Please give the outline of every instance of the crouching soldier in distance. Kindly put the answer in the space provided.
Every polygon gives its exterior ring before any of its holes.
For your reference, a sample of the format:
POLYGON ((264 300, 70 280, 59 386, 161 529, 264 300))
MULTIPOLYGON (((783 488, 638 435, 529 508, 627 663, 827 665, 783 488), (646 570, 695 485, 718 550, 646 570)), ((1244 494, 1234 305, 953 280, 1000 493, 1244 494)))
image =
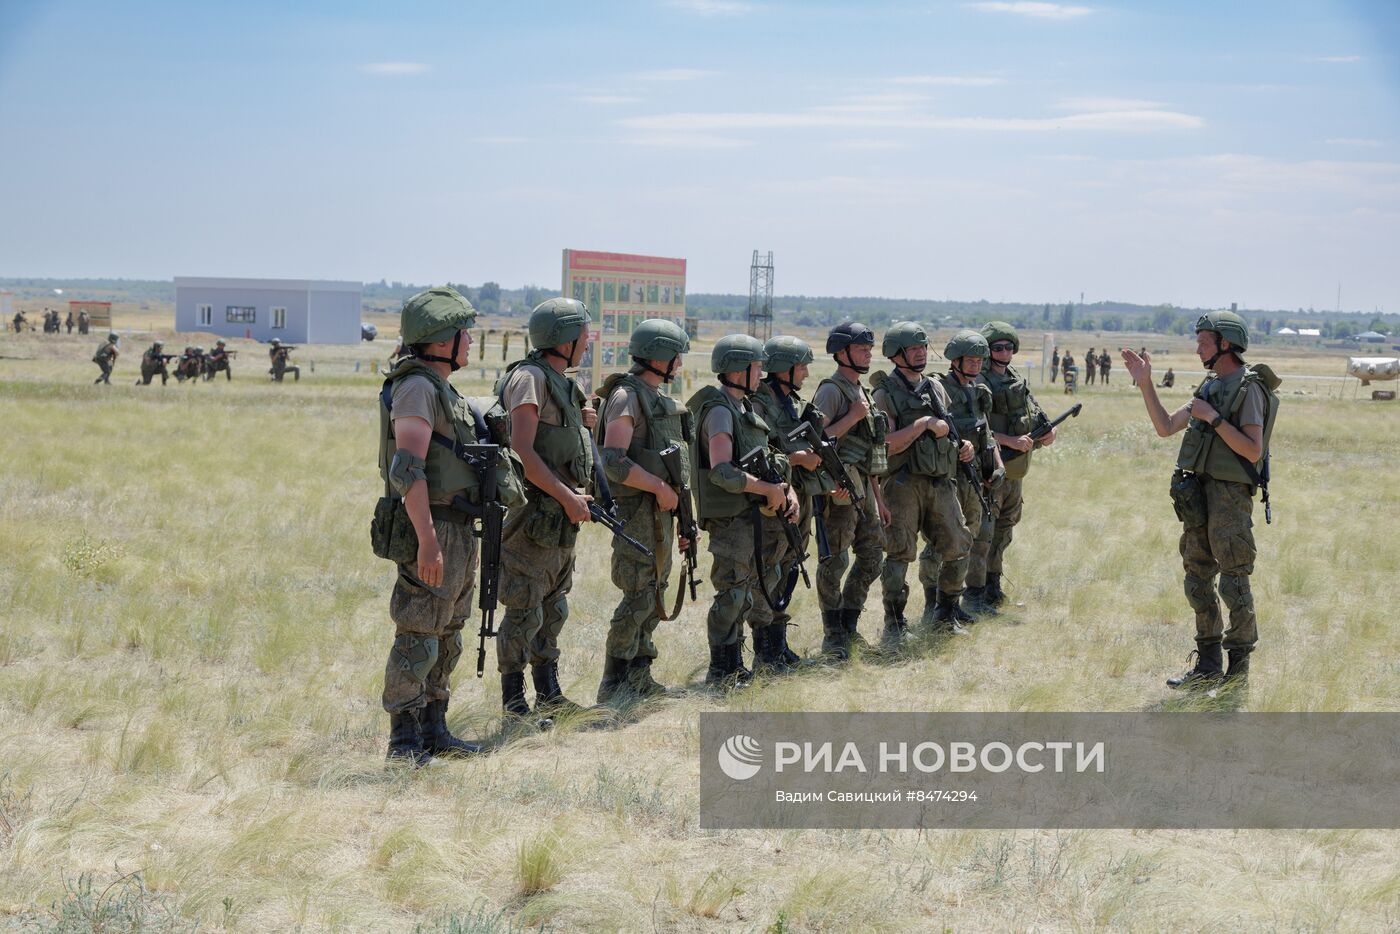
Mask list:
POLYGON ((274 381, 281 382, 288 371, 293 374, 295 381, 299 381, 300 373, 300 367, 290 363, 289 357, 292 347, 283 344, 278 337, 270 340, 269 355, 271 366, 269 372, 274 381))
POLYGON ((154 377, 159 374, 162 380, 162 385, 166 385, 170 376, 167 366, 167 361, 174 355, 164 355, 163 350, 163 343, 157 339, 143 354, 141 362, 141 385, 149 385, 154 377))
POLYGON ((511 363, 495 390, 511 424, 511 445, 524 466, 528 504, 509 515, 502 541, 500 599, 507 609, 497 635, 498 668, 501 674, 503 709, 508 715, 525 716, 531 712, 525 698, 524 669, 530 665, 535 695, 535 714, 547 718, 584 709, 564 695, 558 678, 559 636, 569 614, 568 594, 572 586, 579 525, 590 520, 589 497, 578 492, 589 480, 593 462, 589 432, 597 424, 597 413, 585 404, 584 392, 564 371, 578 366, 588 346, 590 315, 581 301, 556 297, 542 303, 531 312, 528 326, 532 349, 523 359, 511 363))
POLYGON ((1239 683, 1248 675, 1249 656, 1258 640, 1254 603, 1249 580, 1256 558, 1252 513, 1255 488, 1262 489, 1266 520, 1270 518, 1268 499, 1269 446, 1279 401, 1276 390, 1281 381, 1267 365, 1249 365, 1242 360, 1249 341, 1245 320, 1231 311, 1217 311, 1201 316, 1196 323, 1197 353, 1208 374, 1190 401, 1169 414, 1154 391, 1150 363, 1127 348, 1121 352, 1130 377, 1140 390, 1155 430, 1161 438, 1185 430, 1170 491, 1183 529, 1179 544, 1185 570, 1185 594, 1195 614, 1196 664, 1184 674, 1167 679, 1169 687, 1208 687, 1225 678, 1239 683), (1229 628, 1224 628, 1214 580, 1219 574, 1219 594, 1229 610, 1229 628), (1223 670, 1222 643, 1229 660, 1228 673, 1223 670))
MULTIPOLYGON (((676 444, 689 482, 690 413, 661 388, 672 381, 689 349, 689 337, 679 325, 664 319, 649 319, 638 324, 629 338, 629 353, 633 362, 628 372, 610 375, 599 395, 605 401, 598 420, 603 462, 627 536, 649 544, 655 557, 644 556, 615 535, 612 539, 611 577, 623 595, 609 623, 603 674, 596 701, 605 704, 664 695, 668 691, 651 676, 652 661, 659 655, 652 635, 665 616, 662 600, 672 561, 672 540, 677 538, 675 515, 679 497, 660 454, 676 444)), ((688 547, 689 541, 681 536, 680 547, 688 547)))
MULTIPOLYGON (((398 562, 398 575, 389 606, 396 633, 386 666, 382 703, 390 718, 389 758, 420 764, 432 757, 470 755, 481 747, 454 737, 447 727, 446 714, 451 696, 451 676, 463 652, 462 628, 472 611, 479 552, 469 513, 459 508, 464 497, 468 504, 480 505, 480 483, 476 469, 454 455, 452 444, 492 443, 480 433, 472 410, 447 377, 468 362, 475 311, 461 295, 449 288, 431 288, 411 297, 401 308, 401 329, 410 351, 387 376, 380 398, 381 422, 379 461, 388 496, 399 497, 416 536, 417 556, 398 562)), ((503 504, 523 502, 520 487, 502 451, 496 475, 498 495, 503 504)))
POLYGON ((994 321, 982 326, 981 333, 989 343, 990 366, 983 369, 980 378, 993 395, 989 422, 992 433, 1000 448, 1007 479, 989 494, 993 528, 990 540, 980 537, 974 544, 967 579, 967 594, 975 593, 979 607, 994 609, 1006 601, 1002 580, 1004 556, 1023 511, 1022 482, 1029 470, 1032 450, 1052 444, 1057 436, 1053 427, 1040 441, 1032 441, 1030 433, 1045 414, 1030 392, 1027 380, 1011 363, 1019 349, 1019 337, 1014 327, 1005 322, 994 321), (1019 452, 1014 459, 1006 461, 1009 452, 1019 452))
POLYGON ((940 562, 936 589, 927 590, 923 623, 938 632, 961 633, 956 612, 973 538, 962 513, 956 475, 959 456, 973 456, 972 442, 954 443, 950 436, 949 397, 943 383, 923 375, 928 353, 928 337, 923 327, 915 322, 897 322, 890 327, 882 340, 882 352, 896 367, 891 374, 875 373, 873 401, 893 426, 886 438, 889 448, 889 472, 881 487, 892 520, 886 532, 887 550, 881 573, 885 613, 885 642, 892 645, 904 639, 908 624, 904 614, 909 592, 906 578, 909 565, 916 559, 917 538, 921 535, 940 562))
POLYGON ((791 618, 787 610, 799 572, 798 560, 810 554, 814 497, 834 494, 836 483, 821 466, 821 458, 807 441, 793 441, 788 435, 802 424, 803 401, 798 394, 807 377, 813 355, 809 345, 794 336, 776 336, 764 344, 764 378, 750 400, 756 413, 770 426, 770 443, 785 453, 791 467, 791 486, 799 505, 797 532, 802 554, 793 553, 785 527, 788 521, 779 515, 762 517, 762 572, 747 620, 753 631, 755 669, 761 666, 773 673, 785 673, 798 665, 802 658, 788 646, 787 631, 791 618))
MULTIPOLYGON (((973 539, 973 549, 990 547, 994 529, 986 504, 1004 482, 1005 471, 989 421, 992 407, 992 395, 988 386, 979 379, 989 354, 988 342, 979 332, 964 328, 945 345, 944 355, 950 367, 939 377, 950 399, 950 412, 957 435, 972 446, 972 454, 964 447, 958 458, 973 469, 959 469, 957 476, 959 499, 965 523, 973 539)), ((997 611, 984 600, 985 564, 981 565, 980 578, 970 577, 971 553, 957 563, 945 575, 933 550, 926 548, 921 559, 920 574, 926 597, 926 607, 942 600, 950 601, 956 623, 967 624, 975 621, 973 614, 992 614, 997 611), (968 599, 964 608, 962 597, 965 592, 968 599)))
POLYGON ((708 538, 708 549, 713 558, 711 580, 716 593, 707 617, 707 636, 711 655, 705 683, 713 687, 736 687, 749 683, 752 674, 743 663, 743 623, 757 598, 753 589, 761 585, 756 565, 754 527, 759 503, 792 522, 798 518, 798 500, 786 482, 763 479, 741 468, 739 460, 756 451, 769 460, 776 474, 787 474, 787 458, 770 446, 770 426, 755 412, 750 399, 758 389, 760 369, 765 358, 763 344, 753 337, 739 334, 722 337, 712 350, 711 369, 718 377, 719 385, 702 387, 687 403, 698 425, 692 460, 699 521, 708 538))
POLYGON ((224 372, 226 376, 226 381, 231 381, 231 357, 233 352, 228 351, 225 340, 218 339, 214 348, 207 358, 206 379, 212 379, 219 372, 224 372))
POLYGON ((864 492, 860 502, 853 504, 848 496, 824 496, 818 515, 826 536, 829 555, 820 557, 817 573, 817 588, 823 623, 822 653, 838 659, 848 658, 850 643, 864 644, 857 626, 872 583, 879 577, 885 545, 885 531, 892 519, 883 499, 880 477, 888 467, 885 439, 888 420, 884 412, 876 410, 861 378, 869 372, 875 339, 873 330, 857 322, 845 322, 831 329, 825 348, 837 364, 836 374, 820 382, 813 401, 826 419, 825 433, 837 441, 839 456, 856 487, 864 492))

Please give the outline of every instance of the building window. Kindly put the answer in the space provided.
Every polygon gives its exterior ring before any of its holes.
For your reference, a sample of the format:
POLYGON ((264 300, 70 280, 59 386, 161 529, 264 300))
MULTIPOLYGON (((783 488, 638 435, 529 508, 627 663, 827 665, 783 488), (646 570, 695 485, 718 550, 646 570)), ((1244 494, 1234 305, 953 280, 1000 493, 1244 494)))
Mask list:
POLYGON ((577 279, 572 285, 572 291, 573 299, 580 302, 584 302, 586 297, 586 283, 577 279))
POLYGON ((212 326, 212 304, 199 304, 197 308, 198 326, 212 326))
POLYGON ((679 305, 684 304, 684 287, 679 285, 674 287, 673 295, 674 303, 679 305))
POLYGON ((609 280, 604 283, 604 301, 608 302, 612 302, 616 300, 617 283, 613 280, 609 280))
POLYGON ((271 328, 275 329, 282 329, 286 327, 286 311, 285 307, 274 307, 270 309, 272 318, 271 328))
POLYGON ((621 303, 629 303, 631 300, 631 288, 630 283, 622 282, 618 284, 617 301, 621 303))
POLYGON ((658 293, 659 289, 658 284, 654 283, 648 284, 647 293, 647 302, 654 304, 658 302, 658 293))
POLYGON ((593 281, 590 286, 589 293, 589 299, 587 306, 591 313, 596 314, 601 306, 601 300, 602 296, 601 283, 598 281, 593 281))
POLYGON ((671 288, 668 284, 662 287, 661 299, 660 300, 662 304, 671 304, 671 288))
POLYGON ((255 323, 256 317, 256 311, 255 307, 249 306, 226 306, 226 321, 230 323, 255 323))

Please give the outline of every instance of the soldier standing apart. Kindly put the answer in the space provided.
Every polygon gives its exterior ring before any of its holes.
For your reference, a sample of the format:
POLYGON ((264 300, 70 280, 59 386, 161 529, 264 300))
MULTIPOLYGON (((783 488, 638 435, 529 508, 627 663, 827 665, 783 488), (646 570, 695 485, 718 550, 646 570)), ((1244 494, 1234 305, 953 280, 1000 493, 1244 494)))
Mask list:
MULTIPOLYGON (((491 439, 478 437, 474 415, 447 377, 469 361, 474 308, 451 288, 430 288, 408 299, 401 309, 401 327, 413 349, 387 376, 380 398, 381 420, 379 466, 389 488, 402 499, 417 538, 417 560, 401 563, 389 606, 396 633, 386 666, 382 703, 391 720, 388 758, 421 765, 433 756, 462 756, 480 752, 481 746, 453 737, 446 723, 453 671, 463 652, 461 631, 472 612, 479 551, 468 514, 453 501, 480 504, 478 473, 440 442, 489 443, 491 439)), ((519 486, 503 480, 498 470, 498 486, 502 502, 519 501, 519 486)))
POLYGON ((904 612, 908 597, 907 570, 916 557, 917 540, 920 534, 941 561, 937 590, 927 593, 923 622, 938 632, 961 633, 957 610, 973 540, 962 513, 955 474, 959 456, 973 457, 974 447, 966 440, 959 448, 949 438, 950 425, 934 411, 950 412, 948 394, 942 383, 922 375, 927 362, 928 337, 923 327, 915 322, 897 322, 888 329, 882 342, 882 353, 896 365, 893 374, 878 373, 872 378, 874 404, 885 413, 892 428, 887 436, 889 472, 880 487, 892 521, 886 532, 887 549, 881 572, 885 617, 884 642, 895 645, 906 637, 907 625, 904 612))
MULTIPOLYGON (((755 411, 770 427, 770 441, 787 455, 792 474, 791 484, 799 505, 798 531, 803 554, 810 554, 814 497, 833 494, 837 484, 821 467, 821 458, 807 442, 790 442, 787 435, 801 424, 803 401, 798 394, 807 378, 813 354, 806 342, 791 336, 775 336, 764 345, 764 371, 766 375, 751 399, 755 411)), ((771 607, 768 600, 775 596, 790 597, 790 585, 795 585, 796 562, 783 527, 785 520, 776 515, 762 517, 763 574, 758 586, 764 589, 754 599, 746 618, 753 631, 755 667, 762 666, 774 673, 787 673, 801 662, 800 656, 788 647, 786 631, 792 619, 781 599, 782 608, 771 607)))
MULTIPOLYGON (((651 545, 655 558, 644 557, 618 537, 612 537, 611 578, 623 594, 609 623, 603 676, 596 696, 599 705, 667 694, 650 672, 658 651, 652 637, 664 614, 662 598, 670 573, 678 494, 671 485, 659 454, 672 444, 678 444, 687 472, 690 437, 690 413, 661 388, 672 381, 689 349, 689 338, 683 328, 668 319, 649 319, 638 324, 629 338, 629 353, 634 363, 628 372, 610 375, 599 394, 604 401, 599 420, 602 462, 628 536, 651 545)), ((680 538, 682 549, 689 543, 680 538)))
POLYGON ((708 550, 713 558, 711 580, 716 594, 707 616, 707 638, 711 655, 705 683, 715 688, 736 687, 749 683, 752 674, 743 664, 743 622, 758 596, 752 591, 761 584, 756 566, 752 512, 755 503, 762 502, 771 511, 795 522, 800 506, 789 484, 766 481, 744 471, 737 462, 756 448, 767 451, 781 473, 787 474, 787 458, 770 446, 770 426, 754 410, 750 398, 758 390, 760 369, 765 359, 764 345, 752 336, 738 334, 721 337, 712 350, 711 367, 720 385, 703 387, 687 401, 698 428, 692 460, 698 520, 708 536, 708 550))
POLYGON ((1111 358, 1106 348, 1101 353, 1098 360, 1101 382, 1105 385, 1109 385, 1109 373, 1111 365, 1111 358))
POLYGON ((214 348, 208 357, 208 365, 206 373, 206 379, 212 379, 217 372, 223 371, 226 375, 226 380, 231 382, 231 359, 230 354, 226 347, 226 342, 222 339, 218 339, 214 348))
POLYGON ((110 332, 107 341, 101 344, 92 359, 101 368, 101 375, 94 381, 94 385, 101 383, 110 384, 110 376, 119 353, 118 347, 119 337, 117 333, 110 332))
POLYGON ((864 491, 864 499, 854 506, 844 494, 825 497, 821 514, 830 553, 817 567, 817 588, 823 623, 823 653, 839 659, 848 658, 850 643, 864 644, 857 626, 871 586, 880 575, 885 545, 885 530, 892 521, 882 495, 880 477, 888 467, 885 439, 887 416, 875 408, 868 390, 861 383, 862 376, 869 372, 875 338, 873 330, 858 322, 843 322, 829 332, 826 349, 838 366, 835 374, 818 385, 813 402, 826 418, 825 434, 837 440, 840 457, 856 487, 864 491), (856 558, 852 567, 850 553, 856 558))
POLYGON ((12 325, 15 332, 17 334, 21 333, 24 323, 25 325, 26 320, 23 312, 16 312, 12 320, 12 325))
POLYGON ((88 335, 90 328, 90 316, 86 310, 80 310, 78 318, 79 335, 88 335))
POLYGON ((300 370, 298 366, 289 364, 289 354, 292 348, 283 345, 279 338, 274 338, 270 340, 269 354, 271 365, 270 372, 274 381, 282 382, 287 371, 292 372, 295 381, 299 381, 300 370))
POLYGON ((1157 435, 1165 438, 1185 429, 1172 484, 1172 495, 1183 529, 1179 547, 1184 561, 1186 598, 1196 614, 1196 664, 1184 674, 1167 680, 1169 687, 1207 687, 1225 678, 1241 682, 1248 674, 1249 655, 1258 640, 1255 611, 1249 580, 1257 553, 1251 526, 1254 489, 1262 485, 1266 504, 1269 443, 1277 412, 1279 380, 1268 366, 1249 366, 1241 359, 1249 344, 1245 321, 1233 312, 1217 311, 1201 316, 1196 323, 1197 353, 1208 375, 1189 402, 1171 414, 1164 408, 1152 384, 1150 364, 1127 348, 1121 354, 1130 376, 1140 390, 1157 435), (1214 581, 1219 573, 1219 594, 1229 610, 1229 628, 1224 629, 1214 581), (1228 674, 1223 674, 1222 641, 1229 658, 1228 674))
POLYGON ((1051 364, 1050 379, 1051 383, 1055 382, 1057 377, 1060 366, 1060 356, 1057 346, 1053 351, 1051 364))
POLYGON ((1033 442, 1029 434, 1044 413, 1030 392, 1027 380, 1011 363, 1019 349, 1019 335, 1007 322, 993 321, 983 326, 981 333, 989 343, 990 366, 983 369, 980 377, 993 394, 989 422, 994 438, 1001 448, 1006 471, 1006 481, 988 494, 992 508, 993 533, 990 540, 979 540, 974 543, 968 574, 969 590, 974 582, 985 581, 980 601, 990 609, 1002 605, 1006 598, 1001 585, 1004 554, 1012 540, 1015 526, 1021 521, 1023 507, 1022 482, 1028 472, 1033 448, 1053 444, 1056 434, 1054 428, 1038 442, 1033 442), (1006 451, 1023 452, 1014 461, 1005 461, 1006 451))
MULTIPOLYGON (((979 332, 967 329, 957 332, 945 347, 944 355, 951 367, 940 378, 951 401, 950 413, 962 439, 971 443, 975 453, 960 452, 960 459, 972 465, 983 495, 991 499, 1004 482, 1005 472, 990 424, 992 394, 987 385, 979 379, 990 352, 987 341, 979 332)), ((986 603, 984 591, 986 564, 979 563, 977 577, 972 574, 971 553, 958 571, 965 585, 966 607, 939 582, 943 579, 934 550, 926 547, 921 557, 920 574, 926 596, 935 595, 935 586, 944 598, 953 598, 955 619, 960 623, 974 622, 973 614, 995 614, 995 609, 986 603)), ((975 483, 959 471, 957 478, 960 503, 967 528, 974 540, 973 548, 989 549, 993 534, 993 522, 983 510, 975 483)))
POLYGON ((141 363, 141 385, 149 385, 156 374, 160 374, 163 386, 168 383, 169 373, 167 366, 167 357, 163 353, 163 343, 157 339, 143 355, 141 363))
POLYGON ((1093 347, 1090 347, 1085 357, 1086 369, 1086 385, 1093 385, 1095 381, 1096 366, 1098 358, 1093 347))
POLYGON ((584 709, 563 695, 558 678, 558 639, 569 613, 568 594, 572 585, 579 524, 590 520, 589 497, 577 492, 590 478, 592 459, 589 431, 597 424, 597 413, 585 404, 584 392, 564 370, 577 367, 588 346, 590 315, 581 301, 555 297, 542 303, 531 312, 528 325, 533 351, 510 365, 495 390, 511 422, 511 446, 523 462, 528 503, 508 517, 502 540, 500 599, 507 609, 497 636, 498 667, 502 677, 502 707, 508 715, 529 715, 524 691, 524 669, 530 664, 537 712, 542 718, 584 709))
POLYGON ((75 324, 74 316, 72 310, 70 309, 65 320, 66 330, 70 336, 72 332, 75 324))

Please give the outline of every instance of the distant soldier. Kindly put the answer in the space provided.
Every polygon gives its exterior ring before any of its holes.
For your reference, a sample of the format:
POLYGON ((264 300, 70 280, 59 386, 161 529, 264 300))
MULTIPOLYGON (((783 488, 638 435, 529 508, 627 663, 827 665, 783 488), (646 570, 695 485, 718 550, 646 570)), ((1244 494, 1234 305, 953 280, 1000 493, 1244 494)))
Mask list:
POLYGON ((205 375, 207 379, 212 379, 219 372, 224 372, 226 376, 226 381, 231 381, 231 352, 227 350, 225 339, 218 339, 213 350, 207 357, 205 375))
POLYGON ((1150 364, 1128 349, 1121 353, 1131 378, 1141 391, 1150 418, 1160 438, 1185 430, 1170 491, 1183 527, 1179 548, 1184 563, 1186 596, 1195 613, 1196 664, 1184 674, 1167 679, 1169 687, 1209 687, 1225 678, 1238 682, 1247 676, 1250 654, 1258 640, 1254 603, 1249 580, 1256 558, 1252 516, 1255 488, 1262 488, 1267 505, 1269 443, 1280 400, 1275 391, 1280 382, 1268 366, 1246 364, 1241 357, 1248 347, 1247 326, 1240 316, 1227 310, 1203 314, 1196 323, 1197 354, 1208 374, 1189 402, 1169 414, 1153 388, 1150 364), (1214 580, 1219 573, 1219 593, 1229 610, 1229 629, 1224 628, 1214 580), (1223 668, 1222 643, 1229 656, 1228 674, 1223 668))
POLYGON ((156 340, 143 354, 141 362, 141 378, 139 384, 144 385, 149 385, 155 375, 159 374, 162 380, 162 385, 166 385, 170 376, 167 366, 167 361, 171 358, 163 353, 163 342, 156 340))
POLYGON ((994 438, 1000 446, 1006 473, 1006 481, 988 494, 992 509, 993 532, 990 540, 975 541, 969 566, 967 593, 980 589, 978 602, 992 608, 1002 605, 1006 598, 1001 585, 1004 555, 1013 537, 1014 527, 1021 521, 1023 505, 1022 482, 1029 471, 1032 449, 1052 444, 1056 436, 1054 428, 1038 442, 1031 442, 1030 432, 1044 413, 1030 392, 1026 377, 1011 364, 1019 348, 1019 337, 1013 326, 1005 322, 993 321, 983 326, 981 333, 989 342, 990 366, 983 369, 980 379, 992 392, 992 407, 989 419, 994 438), (1010 451, 1023 452, 1009 463, 1005 458, 1010 451))
POLYGON ((105 383, 110 386, 110 376, 119 353, 118 345, 119 335, 112 331, 105 342, 100 344, 93 358, 93 362, 97 364, 101 370, 101 374, 94 382, 94 386, 98 383, 105 383))
POLYGON ((21 333, 23 326, 27 323, 23 312, 19 312, 17 311, 12 320, 13 327, 16 334, 21 333))
POLYGON ((1175 376, 1173 369, 1170 366, 1159 386, 1165 388, 1171 388, 1174 386, 1175 376))
POLYGON ((1055 382, 1059 372, 1061 359, 1057 346, 1053 351, 1050 375, 1050 383, 1055 382))
POLYGON ((1067 351, 1063 357, 1061 367, 1065 393, 1070 393, 1075 391, 1077 384, 1077 368, 1072 354, 1067 351))
POLYGON ((823 623, 823 653, 839 659, 848 657, 850 643, 865 644, 857 626, 871 587, 880 574, 885 544, 885 529, 890 523, 890 513, 884 506, 880 476, 888 466, 885 437, 888 421, 885 413, 877 410, 861 378, 869 372, 875 339, 874 331, 857 321, 840 323, 829 332, 825 348, 838 365, 835 374, 819 383, 813 402, 826 418, 825 434, 837 440, 839 454, 857 488, 865 491, 861 503, 853 505, 845 494, 826 496, 818 515, 825 532, 830 555, 818 562, 817 588, 823 623))
POLYGON ((70 336, 75 325, 74 315, 71 309, 70 309, 67 315, 65 323, 67 332, 70 336))
POLYGON ((753 591, 762 584, 756 564, 752 513, 758 503, 791 522, 799 518, 799 501, 788 483, 760 478, 740 467, 740 459, 757 449, 769 456, 778 475, 788 475, 787 458, 771 444, 770 427, 754 408, 750 399, 758 389, 760 369, 765 359, 764 345, 751 335, 733 334, 718 339, 711 353, 711 369, 720 384, 702 387, 686 402, 698 425, 692 463, 699 521, 708 538, 708 550, 712 557, 711 581, 715 591, 706 622, 710 659, 705 681, 712 688, 742 687, 750 682, 753 674, 743 663, 743 623, 755 600, 763 599, 753 591))
POLYGON ((586 405, 583 390, 565 371, 578 365, 588 346, 590 316, 582 301, 554 297, 533 309, 528 324, 534 350, 510 365, 495 391, 511 421, 511 444, 524 466, 528 504, 509 515, 502 539, 500 601, 507 608, 496 639, 504 713, 523 717, 531 713, 525 699, 524 669, 530 665, 535 695, 535 714, 547 717, 583 709, 564 695, 558 678, 559 636, 569 616, 568 596, 573 584, 576 541, 581 524, 590 520, 589 497, 578 491, 589 482, 593 465, 589 432, 596 425, 597 413, 586 405))
MULTIPOLYGON (((810 555, 814 497, 832 494, 837 484, 821 467, 821 459, 810 443, 789 441, 788 435, 801 425, 801 417, 805 404, 798 394, 805 382, 814 354, 805 342, 793 336, 774 336, 764 346, 763 380, 750 398, 755 412, 770 426, 770 443, 786 454, 791 470, 791 487, 799 503, 798 537, 803 555, 810 555)), ((754 663, 778 674, 792 670, 800 661, 800 656, 789 648, 786 631, 792 616, 785 610, 798 576, 797 557, 792 551, 784 527, 788 521, 780 516, 760 516, 763 547, 759 590, 746 617, 754 637, 754 663)))
POLYGON ((273 381, 281 382, 287 372, 291 372, 295 381, 299 381, 300 367, 289 363, 289 354, 293 347, 283 344, 278 337, 270 340, 269 355, 271 366, 270 373, 273 381))
POLYGON ((939 586, 933 594, 926 593, 925 621, 937 632, 961 633, 957 610, 973 539, 962 514, 956 476, 959 456, 973 457, 974 447, 968 440, 957 446, 949 439, 951 425, 937 413, 949 413, 950 400, 942 382, 925 376, 928 341, 926 330, 916 322, 896 322, 885 332, 881 352, 896 366, 892 374, 878 373, 872 378, 874 406, 885 413, 892 428, 887 436, 889 472, 881 486, 892 521, 886 532, 887 549, 881 573, 887 644, 902 641, 907 625, 904 613, 909 591, 906 581, 909 564, 915 560, 920 535, 941 561, 939 586))
POLYGON ((1111 366, 1111 358, 1106 348, 1101 353, 1098 360, 1101 382, 1105 385, 1109 385, 1109 374, 1111 366))
POLYGON ((176 363, 175 376, 178 382, 182 383, 188 379, 192 380, 198 377, 201 364, 199 355, 197 355, 195 347, 187 345, 176 363))
POLYGON ((88 335, 90 328, 90 316, 86 310, 79 310, 78 321, 79 335, 88 335))
POLYGON ((1098 358, 1093 347, 1090 347, 1085 357, 1086 368, 1085 379, 1086 385, 1093 385, 1095 381, 1096 367, 1098 358))
POLYGON ((682 328, 670 320, 652 319, 639 322, 629 338, 630 370, 610 376, 602 387, 598 428, 603 465, 628 535, 651 546, 655 558, 643 556, 616 536, 612 539, 611 578, 623 594, 609 622, 602 679, 596 696, 599 704, 664 695, 667 690, 651 676, 651 665, 659 653, 652 637, 664 614, 661 598, 670 574, 678 497, 659 454, 672 444, 679 446, 682 463, 689 472, 690 413, 662 389, 680 370, 690 340, 682 328))

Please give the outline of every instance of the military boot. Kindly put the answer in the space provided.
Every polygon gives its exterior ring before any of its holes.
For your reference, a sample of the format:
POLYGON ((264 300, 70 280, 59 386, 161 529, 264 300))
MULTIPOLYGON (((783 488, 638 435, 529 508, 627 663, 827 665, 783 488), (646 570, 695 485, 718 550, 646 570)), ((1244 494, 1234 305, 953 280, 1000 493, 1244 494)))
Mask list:
POLYGON ((937 615, 937 607, 939 596, 936 587, 925 586, 923 590, 924 594, 924 604, 919 623, 921 629, 928 630, 935 630, 939 628, 939 621, 937 615))
POLYGON ((1248 674, 1250 649, 1229 649, 1228 654, 1228 671, 1225 677, 1226 682, 1243 685, 1247 680, 1248 674))
POLYGON ((974 618, 981 616, 992 616, 999 615, 998 611, 988 598, 986 585, 979 587, 966 587, 962 599, 962 605, 969 614, 974 618))
POLYGON ((417 710, 409 710, 390 714, 390 734, 386 760, 392 763, 398 762, 416 767, 420 767, 430 762, 433 755, 425 748, 420 730, 417 710))
POLYGON ((628 672, 632 661, 608 655, 605 658, 605 665, 602 678, 597 694, 597 703, 601 705, 611 703, 614 699, 622 700, 627 684, 628 672))
POLYGON ((871 647, 858 630, 858 623, 862 610, 858 608, 844 608, 840 611, 842 625, 846 633, 849 644, 864 651, 869 651, 871 647))
POLYGON ((1000 607, 1006 603, 1007 597, 1001 587, 1002 572, 988 572, 985 590, 985 600, 991 607, 1000 607))
POLYGON ((449 730, 446 722, 447 700, 436 700, 428 703, 422 710, 420 720, 420 729, 425 749, 433 755, 443 757, 465 757, 481 753, 484 749, 480 744, 465 741, 455 737, 449 730))
POLYGON ((794 668, 803 667, 807 664, 803 657, 790 647, 787 640, 787 630, 790 624, 785 622, 778 631, 778 645, 780 654, 789 667, 794 668))
POLYGON ((792 669, 783 652, 786 623, 776 623, 754 629, 754 638, 755 654, 754 663, 756 670, 760 665, 770 674, 788 674, 792 669))
POLYGON ((842 610, 822 610, 823 633, 822 654, 840 660, 846 660, 849 655, 849 638, 842 622, 842 610))
POLYGON ((524 672, 513 672, 501 675, 502 700, 504 714, 527 718, 531 712, 525 697, 524 672))
POLYGON ((962 621, 959 617, 958 596, 939 591, 935 591, 933 632, 956 635, 966 635, 968 631, 962 626, 962 621))
POLYGON ((707 686, 719 689, 726 689, 742 687, 750 683, 753 673, 743 666, 742 653, 742 641, 738 641, 729 646, 710 646, 711 661, 706 677, 707 686))
POLYGON ((667 696, 674 693, 652 677, 651 670, 653 658, 640 655, 631 660, 626 678, 633 691, 642 697, 646 698, 667 696))
POLYGON ((884 600, 884 628, 881 639, 882 648, 893 650, 902 645, 908 638, 908 622, 904 615, 905 601, 893 600, 884 600))
POLYGON ((535 691, 535 712, 537 716, 552 717, 562 714, 574 714, 586 709, 564 696, 557 675, 558 664, 556 660, 541 664, 532 665, 531 673, 535 691))
POLYGON ((1207 689, 1216 685, 1223 679, 1222 652, 1221 642, 1205 642, 1198 642, 1198 648, 1188 655, 1188 662, 1193 654, 1196 658, 1196 664, 1184 674, 1166 679, 1170 688, 1207 689))
POLYGON ((954 617, 956 622, 964 626, 969 626, 976 623, 977 619, 963 608, 962 603, 962 594, 956 595, 949 595, 952 605, 954 617))

